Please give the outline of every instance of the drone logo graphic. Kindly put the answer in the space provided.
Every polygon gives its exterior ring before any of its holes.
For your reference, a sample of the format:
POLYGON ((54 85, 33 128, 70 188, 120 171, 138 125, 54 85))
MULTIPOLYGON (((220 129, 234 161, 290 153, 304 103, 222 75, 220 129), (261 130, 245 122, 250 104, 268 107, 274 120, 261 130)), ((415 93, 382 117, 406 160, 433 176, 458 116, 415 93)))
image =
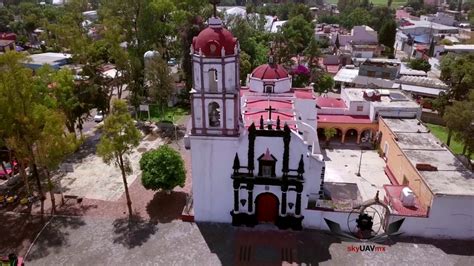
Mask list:
POLYGON ((402 234, 399 230, 404 222, 404 218, 396 221, 389 224, 385 223, 387 215, 382 214, 387 214, 391 213, 389 207, 378 199, 378 190, 375 198, 367 201, 356 207, 349 214, 347 224, 350 234, 343 231, 341 228, 340 224, 325 218, 324 219, 330 230, 333 234, 346 241, 368 242, 367 241, 378 243, 377 242, 384 242, 388 237, 395 236, 402 234), (382 227, 382 224, 385 224, 383 233, 379 233, 382 227))

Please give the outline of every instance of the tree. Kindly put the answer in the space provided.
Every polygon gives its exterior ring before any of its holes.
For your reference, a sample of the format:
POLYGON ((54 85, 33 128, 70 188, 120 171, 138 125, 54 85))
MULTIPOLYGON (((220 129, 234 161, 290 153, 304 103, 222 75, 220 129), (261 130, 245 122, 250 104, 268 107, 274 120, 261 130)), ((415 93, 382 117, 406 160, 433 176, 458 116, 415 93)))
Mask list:
POLYGON ((44 108, 38 113, 45 122, 44 126, 41 131, 40 135, 35 147, 35 153, 38 165, 41 167, 47 179, 52 206, 52 215, 56 210, 55 198, 53 192, 54 186, 51 177, 51 171, 56 169, 66 156, 76 150, 78 143, 75 134, 64 134, 64 128, 65 118, 63 114, 55 110, 44 108))
POLYGON ((461 101, 467 99, 470 91, 474 90, 474 54, 457 55, 453 54, 448 54, 443 57, 440 64, 441 76, 440 78, 448 84, 451 88, 448 92, 448 96, 450 100, 456 100, 461 101))
POLYGON ((389 54, 393 54, 394 45, 395 43, 395 39, 397 28, 396 22, 392 19, 388 20, 386 20, 381 27, 378 35, 379 41, 379 43, 384 45, 386 48, 390 49, 390 50, 389 54))
MULTIPOLYGON (((28 161, 36 180, 39 198, 42 200, 42 208, 43 206, 44 196, 40 177, 37 166, 36 157, 34 151, 36 143, 40 137, 41 130, 44 128, 44 120, 38 114, 45 106, 45 97, 46 89, 38 79, 34 79, 31 70, 24 67, 22 63, 26 60, 25 55, 14 52, 8 52, 0 56, 0 67, 2 70, 0 73, 0 119, 5 126, 1 131, 2 136, 10 150, 14 150, 21 169, 25 169, 28 161)), ((23 171, 20 171, 28 191, 29 190, 27 177, 23 171)))
POLYGON ((250 60, 250 56, 246 53, 243 50, 240 54, 240 81, 241 85, 244 85, 246 81, 247 77, 247 76, 252 70, 252 66, 250 60))
POLYGON ((145 75, 147 83, 148 93, 150 97, 153 101, 156 101, 161 108, 163 112, 167 106, 170 99, 173 94, 174 90, 174 82, 170 74, 168 66, 164 59, 159 56, 155 56, 146 62, 146 71, 145 75))
POLYGON ((318 93, 319 93, 319 95, 329 92, 334 86, 334 80, 332 76, 326 73, 322 73, 318 72, 314 81, 313 90, 318 93))
POLYGON ((334 137, 337 133, 336 129, 332 128, 326 128, 325 127, 324 132, 325 137, 326 145, 329 146, 330 141, 332 137, 334 137))
POLYGON ((372 20, 372 16, 371 16, 370 12, 365 9, 361 8, 357 8, 353 9, 350 9, 343 12, 341 19, 340 24, 347 29, 351 30, 354 26, 361 25, 369 25, 372 20))
POLYGON ((314 67, 318 66, 318 59, 322 54, 319 45, 318 41, 313 37, 303 52, 307 59, 308 66, 311 71, 314 67))
POLYGON ((114 100, 111 114, 105 119, 103 129, 103 134, 97 147, 97 152, 104 162, 108 164, 113 163, 120 168, 124 185, 130 219, 132 216, 132 203, 130 198, 126 176, 132 172, 132 169, 127 155, 131 153, 132 149, 138 146, 141 138, 141 134, 134 124, 134 122, 128 111, 127 104, 122 100, 114 100))
MULTIPOLYGON (((470 92, 469 98, 463 101, 455 101, 452 106, 447 107, 446 112, 443 117, 443 118, 446 123, 447 128, 454 133, 455 138, 459 140, 464 144, 463 155, 467 154, 469 159, 474 149, 474 92, 470 92)), ((449 136, 448 139, 449 142, 449 136)))
POLYGON ((408 62, 409 67, 416 70, 421 70, 427 72, 431 70, 431 66, 427 60, 421 59, 413 59, 408 62))
POLYGON ((178 152, 166 145, 163 145, 157 149, 144 153, 140 161, 140 167, 142 171, 142 175, 141 180, 143 185, 146 189, 155 190, 163 189, 169 191, 178 186, 183 187, 185 183, 186 173, 183 160, 178 152))
POLYGON ((282 36, 283 45, 286 49, 284 53, 283 58, 287 58, 292 56, 296 54, 302 53, 313 37, 314 33, 314 28, 312 23, 306 21, 303 16, 299 15, 290 19, 288 22, 283 25, 282 30, 282 36))

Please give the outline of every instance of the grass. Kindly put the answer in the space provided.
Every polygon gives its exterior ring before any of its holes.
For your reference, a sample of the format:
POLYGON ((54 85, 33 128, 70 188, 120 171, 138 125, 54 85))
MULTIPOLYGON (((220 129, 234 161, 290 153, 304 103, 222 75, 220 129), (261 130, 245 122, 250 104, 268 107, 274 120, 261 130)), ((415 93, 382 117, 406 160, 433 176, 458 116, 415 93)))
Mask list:
MULTIPOLYGON (((442 141, 445 145, 447 141, 448 131, 445 127, 438 125, 431 124, 427 124, 428 128, 430 129, 432 134, 442 141)), ((451 137, 451 142, 449 148, 456 154, 462 154, 463 149, 464 145, 460 142, 456 140, 453 135, 452 139, 451 137)), ((471 154, 471 159, 474 159, 474 153, 472 156, 471 154)))
MULTIPOLYGON (((391 7, 394 8, 405 5, 407 2, 407 0, 393 0, 391 7)), ((386 6, 387 4, 387 0, 369 0, 376 6, 386 6)), ((326 0, 328 3, 333 4, 337 4, 338 0, 326 0)))
MULTIPOLYGON (((150 120, 153 122, 158 122, 166 120, 167 121, 171 121, 175 123, 185 116, 189 114, 189 110, 185 108, 177 106, 173 107, 167 107, 163 112, 159 106, 157 105, 150 105, 150 120)), ((140 114, 140 119, 147 119, 147 115, 145 111, 140 114)))

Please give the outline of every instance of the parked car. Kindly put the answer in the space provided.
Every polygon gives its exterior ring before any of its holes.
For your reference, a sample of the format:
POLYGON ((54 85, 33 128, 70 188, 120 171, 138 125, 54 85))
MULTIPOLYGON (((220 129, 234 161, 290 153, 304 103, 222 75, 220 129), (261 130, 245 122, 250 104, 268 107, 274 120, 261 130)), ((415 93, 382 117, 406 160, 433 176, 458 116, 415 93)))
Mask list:
POLYGON ((175 66, 177 63, 176 58, 169 58, 171 59, 167 62, 168 66, 175 66))
POLYGON ((17 163, 15 160, 13 163, 13 168, 9 162, 4 162, 4 164, 5 170, 1 165, 0 168, 0 179, 4 179, 8 174, 9 176, 12 172, 15 173, 16 173, 18 169, 17 163), (5 171, 6 169, 6 173, 5 171))
POLYGON ((103 111, 99 111, 94 117, 94 121, 98 123, 103 121, 104 120, 104 116, 105 116, 103 111))

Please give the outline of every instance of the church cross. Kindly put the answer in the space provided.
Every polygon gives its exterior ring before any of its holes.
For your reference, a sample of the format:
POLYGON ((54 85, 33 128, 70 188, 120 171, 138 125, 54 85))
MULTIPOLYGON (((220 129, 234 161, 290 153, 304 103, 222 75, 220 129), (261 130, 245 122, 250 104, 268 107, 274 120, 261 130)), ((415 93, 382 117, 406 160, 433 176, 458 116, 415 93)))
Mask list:
POLYGON ((274 111, 277 109, 272 108, 270 104, 269 108, 267 108, 264 110, 269 112, 269 118, 267 119, 271 120, 271 115, 273 110, 274 111))
POLYGON ((220 2, 220 0, 210 0, 209 2, 213 5, 213 9, 214 17, 217 18, 217 6, 220 2))

